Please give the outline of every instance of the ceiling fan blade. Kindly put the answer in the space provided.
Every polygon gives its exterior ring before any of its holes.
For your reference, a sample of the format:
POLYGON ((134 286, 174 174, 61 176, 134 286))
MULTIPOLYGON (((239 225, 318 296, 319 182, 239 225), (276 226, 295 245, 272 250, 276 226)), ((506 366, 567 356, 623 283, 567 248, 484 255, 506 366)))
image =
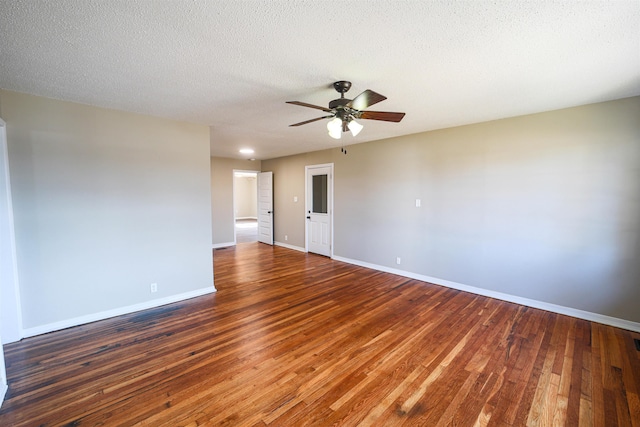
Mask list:
POLYGON ((387 99, 386 97, 377 93, 367 89, 351 101, 346 106, 353 109, 361 111, 369 107, 370 106, 387 99))
POLYGON ((328 109, 328 108, 315 105, 297 101, 286 101, 286 103, 312 108, 321 110, 327 112, 332 112, 332 110, 328 109))
POLYGON ((395 112, 366 111, 361 113, 360 118, 363 119, 377 120, 393 122, 400 122, 405 115, 405 113, 395 112))
POLYGON ((334 116, 322 116, 324 117, 320 117, 312 119, 297 123, 289 125, 290 127, 303 125, 306 124, 320 120, 333 117, 334 116))

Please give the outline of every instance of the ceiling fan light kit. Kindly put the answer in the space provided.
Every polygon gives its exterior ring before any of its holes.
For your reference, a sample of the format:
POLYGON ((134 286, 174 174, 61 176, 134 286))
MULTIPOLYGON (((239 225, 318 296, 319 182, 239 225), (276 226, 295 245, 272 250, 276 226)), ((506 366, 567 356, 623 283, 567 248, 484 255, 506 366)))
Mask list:
POLYGON ((330 136, 335 139, 339 139, 341 138, 342 126, 342 121, 339 117, 335 117, 327 123, 327 127, 329 135, 330 136))
POLYGON ((290 125, 295 127, 328 118, 331 119, 327 124, 327 129, 330 137, 340 140, 342 132, 350 131, 354 137, 363 129, 363 125, 357 122, 356 119, 364 119, 394 122, 400 122, 406 113, 395 112, 363 111, 368 107, 388 98, 368 89, 363 92, 352 100, 344 97, 344 95, 351 87, 351 82, 347 81, 338 81, 333 84, 334 89, 341 95, 340 98, 330 101, 328 108, 297 101, 287 101, 287 103, 321 110, 330 114, 328 115, 308 120, 290 125))
POLYGON ((355 119, 349 120, 348 127, 354 137, 358 135, 363 128, 363 125, 355 121, 355 119))

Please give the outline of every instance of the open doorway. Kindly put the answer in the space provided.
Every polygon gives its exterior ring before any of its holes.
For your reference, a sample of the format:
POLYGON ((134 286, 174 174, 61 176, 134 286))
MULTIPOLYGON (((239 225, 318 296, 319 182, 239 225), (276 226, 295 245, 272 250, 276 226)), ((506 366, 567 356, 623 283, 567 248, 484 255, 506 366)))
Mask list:
POLYGON ((233 184, 235 237, 236 243, 241 243, 254 242, 258 240, 258 196, 257 171, 240 171, 234 170, 233 184))

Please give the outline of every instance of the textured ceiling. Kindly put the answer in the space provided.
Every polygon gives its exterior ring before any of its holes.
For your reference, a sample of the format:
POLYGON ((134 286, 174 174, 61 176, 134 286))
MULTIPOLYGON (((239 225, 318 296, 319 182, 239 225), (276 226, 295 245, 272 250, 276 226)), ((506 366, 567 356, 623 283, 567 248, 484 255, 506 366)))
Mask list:
POLYGON ((252 146, 258 160, 436 129, 640 95, 640 1, 410 1, 200 0, 20 1, 0 0, 0 88, 31 94, 203 124, 211 126, 212 155, 242 158, 237 149, 252 146), (328 137, 324 120, 296 128, 287 125, 323 115, 322 111, 286 104, 290 99, 325 106, 338 95, 330 86, 332 81, 352 80, 351 98, 367 88, 389 97, 371 109, 408 113, 401 123, 362 121, 366 128, 355 138, 346 133, 339 142, 328 137))

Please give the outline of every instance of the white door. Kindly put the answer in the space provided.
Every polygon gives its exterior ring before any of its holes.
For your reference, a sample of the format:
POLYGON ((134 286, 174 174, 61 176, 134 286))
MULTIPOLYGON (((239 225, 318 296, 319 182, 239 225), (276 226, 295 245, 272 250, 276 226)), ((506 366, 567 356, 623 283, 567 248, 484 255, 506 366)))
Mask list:
POLYGON ((331 257, 332 255, 332 234, 333 192, 333 163, 328 165, 306 166, 306 239, 307 251, 331 257))
POLYGON ((273 245, 273 172, 262 172, 258 174, 258 241, 266 244, 273 245))

